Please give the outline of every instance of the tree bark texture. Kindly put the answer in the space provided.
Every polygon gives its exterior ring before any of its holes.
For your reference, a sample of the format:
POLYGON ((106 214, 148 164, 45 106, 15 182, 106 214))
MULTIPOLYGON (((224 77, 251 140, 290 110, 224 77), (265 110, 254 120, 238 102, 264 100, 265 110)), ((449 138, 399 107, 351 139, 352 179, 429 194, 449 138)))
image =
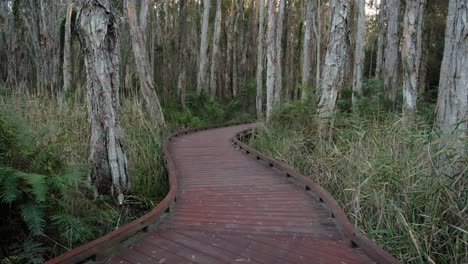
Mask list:
POLYGON ((221 0, 217 0, 216 17, 215 16, 214 30, 213 43, 211 60, 210 79, 210 94, 213 99, 216 95, 218 85, 217 82, 217 71, 219 68, 219 62, 218 64, 220 49, 221 26, 222 15, 221 4, 221 0))
POLYGON ((403 26, 403 31, 400 48, 403 74, 403 122, 408 128, 413 124, 415 115, 418 97, 419 79, 421 61, 422 47, 421 39, 419 30, 421 30, 421 24, 423 23, 425 4, 426 6, 425 0, 417 0, 413 1, 408 1, 406 4, 403 26))
POLYGON ((268 0, 268 15, 267 38, 266 42, 267 48, 267 81, 266 85, 267 91, 266 114, 267 120, 271 117, 273 110, 274 93, 274 89, 276 74, 276 58, 277 58, 275 50, 276 49, 275 42, 275 15, 274 8, 276 5, 276 0, 268 0))
POLYGON ((354 107, 357 102, 358 98, 362 97, 363 77, 363 70, 365 58, 364 47, 365 37, 364 39, 365 31, 365 0, 357 0, 357 8, 358 14, 356 26, 355 47, 354 60, 353 83, 352 103, 354 107))
POLYGON ((466 166, 462 161, 455 165, 456 167, 446 168, 450 165, 443 165, 447 158, 456 155, 464 156, 467 152, 466 146, 466 142, 468 127, 467 117, 468 117, 468 29, 468 0, 450 0, 449 4, 446 29, 445 34, 445 42, 444 53, 441 67, 438 98, 437 101, 437 118, 438 124, 443 135, 447 136, 442 145, 447 147, 447 151, 442 155, 442 161, 439 166, 442 172, 453 175, 462 171, 466 166))
POLYGON ((262 114, 263 98, 263 68, 264 58, 263 54, 264 48, 264 22, 265 4, 264 0, 259 0, 259 17, 257 49, 257 58, 256 81, 256 108, 257 116, 260 118, 262 114))
POLYGON ((87 99, 91 131, 89 160, 92 165, 89 177, 90 181, 95 185, 99 194, 112 194, 117 196, 119 202, 123 203, 123 193, 130 189, 130 180, 128 172, 128 163, 126 155, 124 132, 120 124, 119 79, 119 47, 117 27, 117 22, 112 10, 111 1, 97 0, 84 0, 81 6, 77 19, 78 32, 85 61, 87 80, 87 99))
POLYGON ((276 74, 274 92, 274 105, 279 106, 281 99, 283 87, 283 66, 282 68, 283 62, 283 34, 284 22, 285 10, 286 0, 280 0, 278 11, 277 25, 276 34, 276 44, 275 42, 276 48, 276 74))
POLYGON ((132 44, 132 46, 136 67, 139 75, 140 87, 151 118, 156 125, 164 125, 165 121, 164 116, 160 102, 155 90, 154 82, 152 76, 151 66, 149 60, 149 56, 146 49, 146 44, 143 32, 138 24, 136 14, 135 0, 125 0, 125 10, 129 26, 132 44))
POLYGON ((384 73, 384 85, 386 92, 386 99, 387 99, 391 109, 395 112, 397 91, 399 84, 399 69, 400 71, 399 62, 399 22, 400 4, 400 0, 387 0, 386 3, 387 23, 387 27, 386 46, 385 50, 384 73))
POLYGON ((204 10, 203 14, 202 27, 200 44, 199 59, 199 63, 197 79, 197 92, 199 93, 206 92, 208 87, 206 87, 207 83, 206 77, 207 73, 207 69, 208 59, 207 55, 208 47, 208 30, 209 20, 210 0, 204 0, 204 10))
POLYGON ((71 19, 73 7, 73 3, 72 0, 67 0, 67 6, 66 17, 64 37, 64 42, 63 65, 63 84, 62 97, 69 91, 72 80, 72 76, 71 59, 70 60, 71 52, 71 19))
POLYGON ((312 70, 311 65, 311 47, 310 49, 312 34, 313 12, 313 0, 307 0, 306 14, 305 27, 303 43, 302 60, 302 84, 303 88, 302 93, 301 97, 303 101, 307 99, 307 93, 306 89, 311 89, 311 74, 312 70))
POLYGON ((382 77, 382 73, 384 57, 385 38, 386 28, 386 0, 380 0, 379 9, 379 13, 378 20, 379 18, 378 30, 379 28, 378 37, 377 50, 376 61, 376 65, 375 76, 380 78, 382 77))
POLYGON ((349 4, 347 0, 334 0, 330 2, 330 17, 331 15, 329 37, 322 76, 323 78, 322 87, 322 91, 318 106, 318 112, 320 120, 320 128, 322 132, 326 132, 333 123, 338 97, 344 83, 346 63, 348 59, 348 48, 349 44, 347 40, 347 36, 349 4))

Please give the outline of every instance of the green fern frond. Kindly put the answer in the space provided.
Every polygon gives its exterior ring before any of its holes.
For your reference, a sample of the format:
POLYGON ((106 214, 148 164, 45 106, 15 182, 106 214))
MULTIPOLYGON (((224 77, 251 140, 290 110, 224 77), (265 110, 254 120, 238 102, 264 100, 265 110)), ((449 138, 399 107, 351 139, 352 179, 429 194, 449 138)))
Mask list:
POLYGON ((13 202, 17 199, 20 194, 20 191, 18 187, 16 172, 14 169, 6 167, 0 167, 0 201, 3 203, 8 204, 13 202))
POLYGON ((12 249, 12 252, 15 257, 12 263, 18 263, 25 264, 23 263, 31 264, 35 264, 44 263, 44 259, 43 255, 44 255, 46 249, 42 243, 35 241, 31 239, 27 239, 24 243, 15 245, 12 249))
POLYGON ((34 235, 41 235, 43 232, 46 221, 45 222, 44 215, 45 215, 43 209, 39 204, 33 202, 30 202, 20 205, 20 211, 22 219, 26 224, 30 232, 34 235))
POLYGON ((23 173, 21 172, 17 175, 26 182, 30 189, 30 193, 34 196, 36 201, 39 202, 45 202, 48 190, 48 186, 46 180, 46 176, 38 174, 33 174, 23 173))

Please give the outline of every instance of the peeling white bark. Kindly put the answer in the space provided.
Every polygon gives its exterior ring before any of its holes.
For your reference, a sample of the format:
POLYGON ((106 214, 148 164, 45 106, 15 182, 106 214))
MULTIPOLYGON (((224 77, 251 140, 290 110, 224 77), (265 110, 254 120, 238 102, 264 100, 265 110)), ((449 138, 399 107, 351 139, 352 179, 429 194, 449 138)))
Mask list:
POLYGON ((426 2, 423 0, 415 0, 406 3, 405 13, 403 25, 403 32, 400 46, 403 74, 403 122, 408 127, 412 125, 414 121, 414 117, 416 110, 419 82, 419 77, 421 61, 422 47, 421 39, 419 30, 421 30, 421 25, 423 22, 423 16, 426 2))
POLYGON ((320 128, 322 132, 326 132, 333 123, 338 97, 344 82, 346 61, 348 60, 348 45, 347 38, 349 3, 347 0, 334 0, 330 2, 330 26, 329 37, 322 76, 323 77, 321 97, 318 106, 318 112, 320 120, 320 128))
POLYGON ((215 21, 214 26, 214 31, 213 42, 211 62, 210 77, 210 93, 212 98, 216 97, 217 85, 217 71, 219 63, 218 62, 220 49, 219 44, 220 46, 221 28, 222 13, 221 6, 221 0, 217 0, 217 5, 215 21))
POLYGON ((356 39, 355 50, 354 66, 353 77, 353 88, 352 101, 353 107, 357 102, 358 98, 362 97, 363 77, 363 70, 365 58, 364 47, 365 37, 364 39, 365 31, 365 0, 356 0, 357 2, 358 15, 357 22, 357 27, 355 39, 356 39))
POLYGON ((123 194, 130 189, 130 179, 128 173, 128 162, 126 157, 124 132, 120 124, 119 79, 119 39, 117 35, 117 23, 112 8, 110 0, 84 0, 77 18, 78 32, 85 60, 87 80, 87 98, 90 126, 91 124, 90 155, 89 160, 91 164, 89 179, 96 187, 98 192, 102 194, 112 194, 117 196, 119 203, 123 203, 123 194))
POLYGON ((206 91, 207 79, 206 81, 207 69, 208 59, 207 55, 208 47, 208 30, 209 20, 210 0, 204 0, 204 10, 203 15, 202 28, 200 44, 199 59, 199 63, 197 79, 197 93, 201 93, 206 91))
POLYGON ((445 168, 444 162, 445 158, 459 154, 462 156, 467 154, 466 143, 468 124, 467 120, 468 116, 468 29, 468 0, 450 0, 448 10, 444 52, 441 68, 438 97, 437 102, 437 120, 442 133, 448 137, 442 145, 449 145, 447 150, 443 155, 441 165, 439 165, 442 172, 453 175, 462 171, 467 166, 461 162, 458 167, 445 168))
POLYGON ((282 83, 283 83, 282 79, 283 71, 282 67, 283 59, 283 49, 282 40, 283 34, 284 20, 285 8, 286 0, 280 0, 280 3, 278 9, 277 27, 276 32, 276 70, 276 74, 274 92, 274 103, 277 107, 280 104, 283 87, 282 83))
POLYGON ((267 47, 267 82, 266 86, 267 90, 266 116, 269 120, 273 111, 274 89, 276 69, 275 70, 276 65, 275 38, 275 19, 274 6, 276 6, 276 0, 268 0, 268 16, 267 39, 266 43, 267 47))
POLYGON ((387 43, 385 51, 384 72, 384 86, 386 90, 386 97, 390 104, 390 108, 395 112, 397 91, 399 83, 399 22, 400 4, 400 0, 387 0, 386 10, 387 16, 387 34, 386 41, 387 43))

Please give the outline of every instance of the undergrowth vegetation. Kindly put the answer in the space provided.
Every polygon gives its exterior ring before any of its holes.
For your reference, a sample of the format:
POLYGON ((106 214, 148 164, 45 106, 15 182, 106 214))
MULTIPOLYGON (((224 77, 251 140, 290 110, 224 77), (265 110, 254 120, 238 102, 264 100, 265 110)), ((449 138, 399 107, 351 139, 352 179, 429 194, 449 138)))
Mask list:
POLYGON ((7 95, 0 96, 0 211, 2 215, 0 219, 0 263, 39 263, 105 234, 135 219, 154 207, 166 195, 169 185, 161 156, 162 146, 164 137, 173 130, 185 127, 205 125, 251 118, 250 114, 242 113, 239 100, 225 101, 211 100, 205 96, 190 94, 187 99, 187 109, 181 112, 173 108, 166 108, 168 123, 167 128, 157 128, 150 123, 142 103, 135 99, 125 98, 122 102, 122 122, 125 129, 132 184, 132 191, 121 206, 111 197, 105 196, 93 197, 93 188, 86 179, 87 169, 89 129, 86 106, 83 102, 77 103, 69 99, 62 104, 48 98, 7 95))
POLYGON ((366 89, 375 89, 374 96, 359 101, 359 112, 347 113, 346 107, 350 98, 343 96, 333 131, 333 140, 321 140, 317 130, 315 112, 313 102, 294 102, 285 104, 275 115, 270 122, 256 129, 257 136, 251 139, 251 145, 296 168, 304 174, 309 176, 333 195, 344 209, 351 221, 379 244, 404 263, 466 263, 467 259, 468 226, 466 219, 467 199, 466 176, 467 156, 455 156, 448 160, 446 165, 464 164, 464 169, 454 176, 448 176, 436 169, 437 158, 440 153, 439 144, 441 140, 432 126, 433 115, 426 105, 419 114, 417 123, 410 129, 403 129, 399 115, 383 111, 383 104, 379 96, 380 87, 377 80, 369 80, 366 85, 366 89))

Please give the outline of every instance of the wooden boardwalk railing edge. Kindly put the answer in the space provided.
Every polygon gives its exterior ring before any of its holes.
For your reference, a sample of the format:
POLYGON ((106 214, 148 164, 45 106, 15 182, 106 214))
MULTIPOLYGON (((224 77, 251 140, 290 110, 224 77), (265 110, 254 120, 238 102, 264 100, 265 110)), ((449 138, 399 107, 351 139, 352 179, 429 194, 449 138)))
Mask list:
POLYGON ((243 153, 260 162, 264 162, 267 165, 280 171, 282 175, 301 187, 304 191, 308 192, 322 203, 329 211, 332 218, 334 218, 338 227, 343 233, 348 242, 350 247, 357 247, 364 251, 371 259, 377 263, 384 263, 393 264, 400 263, 397 259, 384 250, 360 231, 350 222, 345 213, 336 200, 325 190, 319 185, 293 168, 280 162, 274 158, 258 151, 241 140, 242 137, 252 133, 254 128, 250 128, 236 134, 232 141, 243 153))
POLYGON ((47 264, 66 263, 74 264, 75 263, 82 263, 88 261, 99 261, 111 255, 123 244, 131 238, 139 233, 148 231, 159 224, 165 215, 171 211, 171 208, 177 200, 178 185, 176 172, 174 162, 168 149, 169 143, 172 139, 186 134, 195 133, 199 131, 217 128, 252 123, 256 121, 249 120, 247 121, 226 123, 226 124, 198 127, 185 129, 174 132, 165 138, 163 145, 163 159, 168 173, 170 188, 169 192, 163 200, 153 209, 148 213, 141 217, 105 235, 65 253, 54 258, 46 262, 47 264))

